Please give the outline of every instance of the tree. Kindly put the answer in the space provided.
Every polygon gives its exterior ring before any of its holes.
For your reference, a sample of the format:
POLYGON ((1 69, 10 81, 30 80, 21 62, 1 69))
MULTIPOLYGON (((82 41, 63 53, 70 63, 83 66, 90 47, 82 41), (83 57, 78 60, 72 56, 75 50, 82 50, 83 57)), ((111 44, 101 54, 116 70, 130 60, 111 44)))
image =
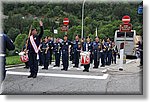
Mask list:
POLYGON ((7 35, 14 41, 15 41, 15 37, 16 38, 19 33, 20 35, 20 30, 18 29, 14 29, 16 28, 11 27, 8 32, 7 35))

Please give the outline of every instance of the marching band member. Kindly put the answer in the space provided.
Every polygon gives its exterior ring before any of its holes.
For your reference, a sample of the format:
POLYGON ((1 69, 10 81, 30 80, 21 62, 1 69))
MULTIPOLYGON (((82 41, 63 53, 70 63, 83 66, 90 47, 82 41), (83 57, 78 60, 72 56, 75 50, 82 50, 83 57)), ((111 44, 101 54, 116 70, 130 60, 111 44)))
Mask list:
POLYGON ((62 52, 62 57, 63 69, 60 70, 63 70, 67 71, 68 70, 69 62, 69 45, 72 45, 70 41, 68 41, 68 36, 66 35, 64 35, 64 40, 61 45, 62 50, 61 48, 62 52))
POLYGON ((43 34, 43 25, 42 21, 38 22, 40 23, 40 28, 41 30, 39 35, 37 35, 37 30, 36 29, 32 29, 31 32, 30 37, 29 35, 28 45, 27 49, 29 50, 28 54, 29 56, 29 60, 30 74, 28 77, 29 78, 36 78, 37 77, 38 69, 38 58, 39 60, 38 56, 39 58, 38 54, 39 50, 40 40, 42 38, 43 34))
MULTIPOLYGON (((43 66, 44 65, 43 62, 44 64, 43 59, 43 53, 42 46, 41 46, 39 50, 39 66, 43 66)), ((41 38, 40 46, 41 45, 43 45, 44 42, 43 42, 41 38)))
POLYGON ((112 53, 112 41, 111 43, 110 38, 107 38, 107 49, 106 62, 107 65, 111 65, 112 53))
POLYGON ((106 50, 105 41, 104 39, 101 43, 100 54, 101 52, 101 66, 99 67, 105 67, 106 61, 105 63, 106 59, 105 61, 106 57, 106 50))
POLYGON ((73 46, 72 44, 70 47, 70 62, 71 60, 73 65, 74 63, 74 53, 73 49, 74 51, 73 46))
POLYGON ((52 62, 52 58, 53 50, 54 43, 50 36, 48 37, 49 47, 49 52, 50 50, 49 59, 49 64, 53 63, 52 62))
POLYGON ((99 64, 98 54, 99 50, 100 43, 99 42, 99 38, 97 37, 95 37, 95 41, 93 43, 93 49, 94 55, 93 53, 94 57, 93 55, 94 59, 94 67, 92 68, 98 68, 99 64))
POLYGON ((112 64, 114 62, 116 65, 116 58, 118 51, 118 49, 116 45, 115 46, 115 42, 112 42, 112 64))
POLYGON ((55 43, 54 44, 54 50, 53 48, 55 57, 55 63, 54 67, 57 67, 55 66, 59 67, 60 66, 60 62, 61 50, 61 43, 59 42, 59 38, 57 38, 55 43))
POLYGON ((86 65, 84 65, 84 69, 83 72, 89 72, 89 70, 90 64, 91 62, 92 64, 92 51, 93 47, 92 46, 92 42, 90 41, 90 37, 88 37, 90 36, 86 37, 86 42, 84 42, 82 48, 83 46, 82 50, 85 51, 90 52, 91 53, 90 56, 90 63, 88 64, 86 65))
POLYGON ((48 67, 49 63, 48 65, 49 61, 49 57, 50 53, 49 49, 49 45, 48 42, 49 44, 47 37, 44 38, 44 43, 42 45, 43 54, 43 58, 44 68, 41 69, 45 70, 43 69, 48 70, 48 67))
POLYGON ((76 65, 72 66, 78 68, 79 66, 79 58, 81 47, 80 48, 79 44, 80 46, 79 35, 77 35, 76 34, 75 39, 73 42, 73 46, 74 58, 74 64, 76 65))

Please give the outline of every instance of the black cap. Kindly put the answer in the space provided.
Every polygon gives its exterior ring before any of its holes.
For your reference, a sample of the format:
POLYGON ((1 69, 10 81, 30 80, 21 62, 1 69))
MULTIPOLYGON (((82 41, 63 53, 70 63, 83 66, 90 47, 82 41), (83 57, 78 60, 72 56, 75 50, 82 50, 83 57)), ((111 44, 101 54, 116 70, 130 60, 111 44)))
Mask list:
POLYGON ((68 37, 69 36, 65 34, 64 37, 68 37))
POLYGON ((32 28, 31 31, 32 32, 34 30, 38 31, 37 30, 36 28, 32 28))
POLYGON ((87 36, 86 39, 91 37, 89 36, 87 36))
POLYGON ((80 39, 80 35, 76 34, 75 37, 78 36, 80 39))

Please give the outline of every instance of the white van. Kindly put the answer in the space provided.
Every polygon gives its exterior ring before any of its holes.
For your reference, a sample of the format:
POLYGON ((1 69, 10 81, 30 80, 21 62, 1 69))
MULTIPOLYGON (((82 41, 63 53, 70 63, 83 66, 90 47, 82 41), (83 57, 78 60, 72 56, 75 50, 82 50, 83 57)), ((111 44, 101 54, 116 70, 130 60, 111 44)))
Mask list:
POLYGON ((124 43, 124 49, 125 53, 124 51, 125 55, 130 56, 136 56, 136 41, 135 43, 136 31, 135 30, 131 30, 131 32, 121 32, 118 30, 116 30, 115 33, 114 41, 118 48, 119 51, 120 49, 120 44, 123 43, 124 43))

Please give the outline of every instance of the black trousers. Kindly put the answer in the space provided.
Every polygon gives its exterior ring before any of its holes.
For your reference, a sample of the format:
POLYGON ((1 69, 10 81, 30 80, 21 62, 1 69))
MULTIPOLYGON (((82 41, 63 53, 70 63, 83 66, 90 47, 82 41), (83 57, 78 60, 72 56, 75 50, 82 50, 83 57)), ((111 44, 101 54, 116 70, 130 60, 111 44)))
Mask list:
POLYGON ((98 51, 94 52, 94 67, 97 68, 98 68, 99 64, 98 56, 98 52, 96 52, 98 51))
POLYGON ((143 51, 140 51, 140 65, 144 66, 143 65, 143 51))
POLYGON ((29 53, 29 63, 30 71, 31 75, 37 75, 38 71, 38 65, 37 54, 35 53, 29 53))
POLYGON ((43 61, 43 53, 41 51, 39 54, 39 65, 41 65, 42 66, 44 62, 43 61))
POLYGON ((77 68, 79 65, 79 53, 80 52, 76 51, 74 53, 74 63, 77 68))
POLYGON ((69 62, 69 53, 67 52, 63 52, 62 55, 63 68, 64 70, 68 70, 69 62))
POLYGON ((28 68, 29 66, 29 61, 25 62, 25 67, 28 68))
POLYGON ((49 64, 53 63, 52 62, 52 56, 53 52, 54 51, 50 50, 49 59, 49 64))
POLYGON ((86 64, 88 65, 84 65, 84 69, 85 71, 89 71, 90 65, 91 64, 86 64))
POLYGON ((117 55, 115 51, 112 55, 112 64, 114 62, 116 65, 116 57, 117 55))
POLYGON ((106 61, 105 63, 106 59, 106 53, 105 52, 101 52, 101 62, 102 66, 105 66, 106 61))
POLYGON ((48 52, 46 55, 44 52, 43 56, 44 68, 47 69, 48 69, 49 63, 49 58, 48 54, 49 56, 48 52))
POLYGON ((61 53, 59 52, 60 53, 55 52, 55 64, 56 66, 60 66, 60 59, 61 53))

